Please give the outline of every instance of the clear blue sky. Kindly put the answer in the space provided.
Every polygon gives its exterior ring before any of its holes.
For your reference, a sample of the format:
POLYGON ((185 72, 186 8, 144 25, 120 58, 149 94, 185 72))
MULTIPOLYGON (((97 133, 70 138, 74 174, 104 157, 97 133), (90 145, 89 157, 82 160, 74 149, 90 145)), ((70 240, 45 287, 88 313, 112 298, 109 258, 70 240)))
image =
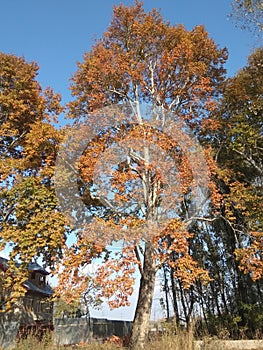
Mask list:
MULTIPOLYGON (((76 70, 76 62, 81 61, 84 52, 89 51, 95 38, 99 38, 108 26, 112 15, 112 6, 120 2, 117 0, 0 0, 1 19, 0 24, 0 51, 26 57, 25 60, 37 62, 40 67, 39 80, 43 87, 50 86, 57 92, 62 93, 64 103, 70 100, 69 83, 69 78, 76 70)), ((247 58, 252 51, 256 44, 256 40, 250 33, 237 29, 232 21, 228 20, 228 16, 231 11, 231 0, 144 0, 144 6, 147 11, 154 7, 160 8, 164 18, 174 24, 184 24, 189 31, 195 25, 204 24, 210 35, 220 47, 227 47, 229 51, 229 59, 226 67, 230 76, 234 74, 246 64, 247 58)), ((134 311, 134 300, 137 296, 133 296, 133 309, 121 309, 112 313, 106 308, 93 315, 98 316, 117 318, 131 319, 134 311)), ((157 303, 153 313, 157 312, 160 317, 160 308, 157 303)), ((132 0, 122 0, 125 5, 132 4, 132 0)))
MULTIPOLYGON (((0 52, 11 53, 24 57, 29 61, 36 61, 40 67, 39 80, 44 87, 51 86, 57 92, 61 93, 65 102, 71 98, 68 89, 70 76, 76 71, 76 62, 82 60, 82 55, 89 50, 95 38, 99 38, 110 22, 113 4, 119 4, 119 0, 0 0, 1 10, 0 33, 1 33, 0 46, 0 52)), ((256 41, 250 33, 237 29, 232 21, 228 19, 228 15, 231 11, 231 0, 144 0, 144 6, 147 11, 154 7, 160 8, 164 18, 173 24, 182 23, 190 30, 194 25, 204 24, 210 35, 220 47, 227 47, 229 51, 229 59, 227 65, 228 75, 232 75, 246 64, 247 57, 254 47, 256 41)), ((130 0, 123 0, 122 3, 126 5, 134 3, 130 0)))

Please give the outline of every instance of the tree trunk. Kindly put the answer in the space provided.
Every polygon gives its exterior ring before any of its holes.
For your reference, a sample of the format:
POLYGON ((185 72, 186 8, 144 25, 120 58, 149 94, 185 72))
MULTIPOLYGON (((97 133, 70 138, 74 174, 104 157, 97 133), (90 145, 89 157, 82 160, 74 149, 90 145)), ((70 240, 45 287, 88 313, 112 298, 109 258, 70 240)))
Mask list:
POLYGON ((171 288, 172 292, 173 308, 176 321, 176 324, 179 325, 179 312, 177 298, 176 289, 174 273, 174 270, 171 266, 170 268, 170 272, 171 288))
POLYGON ((148 334, 151 311, 155 282, 156 268, 155 264, 154 249, 152 243, 147 242, 145 247, 143 269, 141 277, 138 301, 133 324, 132 332, 129 344, 129 350, 140 350, 145 348, 145 344, 147 340, 148 334))
POLYGON ((167 319, 168 321, 170 317, 169 302, 169 290, 168 279, 167 279, 165 266, 163 267, 164 277, 164 284, 165 298, 166 314, 167 319))

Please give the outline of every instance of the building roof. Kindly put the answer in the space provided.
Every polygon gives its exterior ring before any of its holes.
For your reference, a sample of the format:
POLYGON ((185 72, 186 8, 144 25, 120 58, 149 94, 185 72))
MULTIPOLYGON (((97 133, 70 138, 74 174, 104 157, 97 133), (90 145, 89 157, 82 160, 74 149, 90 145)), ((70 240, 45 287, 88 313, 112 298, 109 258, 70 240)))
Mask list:
POLYGON ((54 292, 52 288, 47 284, 45 284, 40 288, 29 280, 27 280, 24 284, 24 285, 28 291, 35 292, 47 295, 47 296, 51 296, 54 292))
POLYGON ((29 264, 29 269, 30 271, 34 271, 39 272, 44 275, 49 275, 49 272, 48 272, 42 267, 37 263, 35 261, 34 263, 32 262, 30 263, 29 264))

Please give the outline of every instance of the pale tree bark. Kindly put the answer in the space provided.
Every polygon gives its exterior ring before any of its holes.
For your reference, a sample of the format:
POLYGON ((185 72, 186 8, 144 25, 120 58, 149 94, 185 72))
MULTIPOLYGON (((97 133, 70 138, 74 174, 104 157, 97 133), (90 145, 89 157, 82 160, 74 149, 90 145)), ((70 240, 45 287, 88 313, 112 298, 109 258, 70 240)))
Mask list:
MULTIPOLYGON (((143 265, 140 269, 141 275, 138 300, 133 325, 132 332, 129 344, 129 350, 139 350, 144 349, 148 336, 152 302, 155 284, 156 268, 156 264, 155 249, 151 240, 146 240, 143 256, 143 265)), ((150 152, 149 147, 146 142, 143 152, 143 162, 144 168, 141 173, 142 185, 143 187, 145 211, 145 217, 148 223, 157 222, 157 202, 158 196, 157 194, 160 187, 160 181, 154 181, 154 174, 149 170, 150 158, 150 152)), ((142 123, 142 118, 139 103, 137 99, 136 110, 137 119, 140 124, 142 123)))
POLYGON ((132 332, 129 344, 129 350, 139 350, 144 349, 147 339, 148 335, 152 303, 155 283, 156 267, 155 259, 154 248, 151 242, 147 242, 145 246, 144 256, 144 260, 140 284, 138 300, 133 325, 132 332))

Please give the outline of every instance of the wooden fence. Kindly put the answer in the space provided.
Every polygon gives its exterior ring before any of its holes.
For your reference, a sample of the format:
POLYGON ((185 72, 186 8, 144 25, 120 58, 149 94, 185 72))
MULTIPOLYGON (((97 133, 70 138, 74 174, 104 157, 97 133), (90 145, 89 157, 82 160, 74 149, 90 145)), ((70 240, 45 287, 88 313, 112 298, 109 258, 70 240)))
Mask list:
MULTIPOLYGON (((124 337, 131 332, 132 322, 103 319, 90 318, 65 318, 63 319, 55 319, 53 326, 54 326, 54 341, 56 345, 68 345, 88 342, 91 340, 103 340, 114 335, 121 337, 124 337)), ((6 349, 9 348, 13 348, 21 327, 18 322, 14 319, 10 321, 0 317, 0 348, 6 349)), ((37 323, 35 333, 37 333, 38 327, 37 323)), ((32 325, 28 330, 32 329, 32 325)), ((25 331, 25 327, 22 329, 25 331)))
POLYGON ((92 318, 88 319, 78 318, 70 318, 68 319, 56 319, 54 325, 55 344, 60 345, 64 345, 75 344, 89 341, 93 339, 102 340, 111 336, 114 335, 121 337, 124 337, 131 332, 132 322, 124 321, 119 321, 104 319, 100 319, 92 318))

